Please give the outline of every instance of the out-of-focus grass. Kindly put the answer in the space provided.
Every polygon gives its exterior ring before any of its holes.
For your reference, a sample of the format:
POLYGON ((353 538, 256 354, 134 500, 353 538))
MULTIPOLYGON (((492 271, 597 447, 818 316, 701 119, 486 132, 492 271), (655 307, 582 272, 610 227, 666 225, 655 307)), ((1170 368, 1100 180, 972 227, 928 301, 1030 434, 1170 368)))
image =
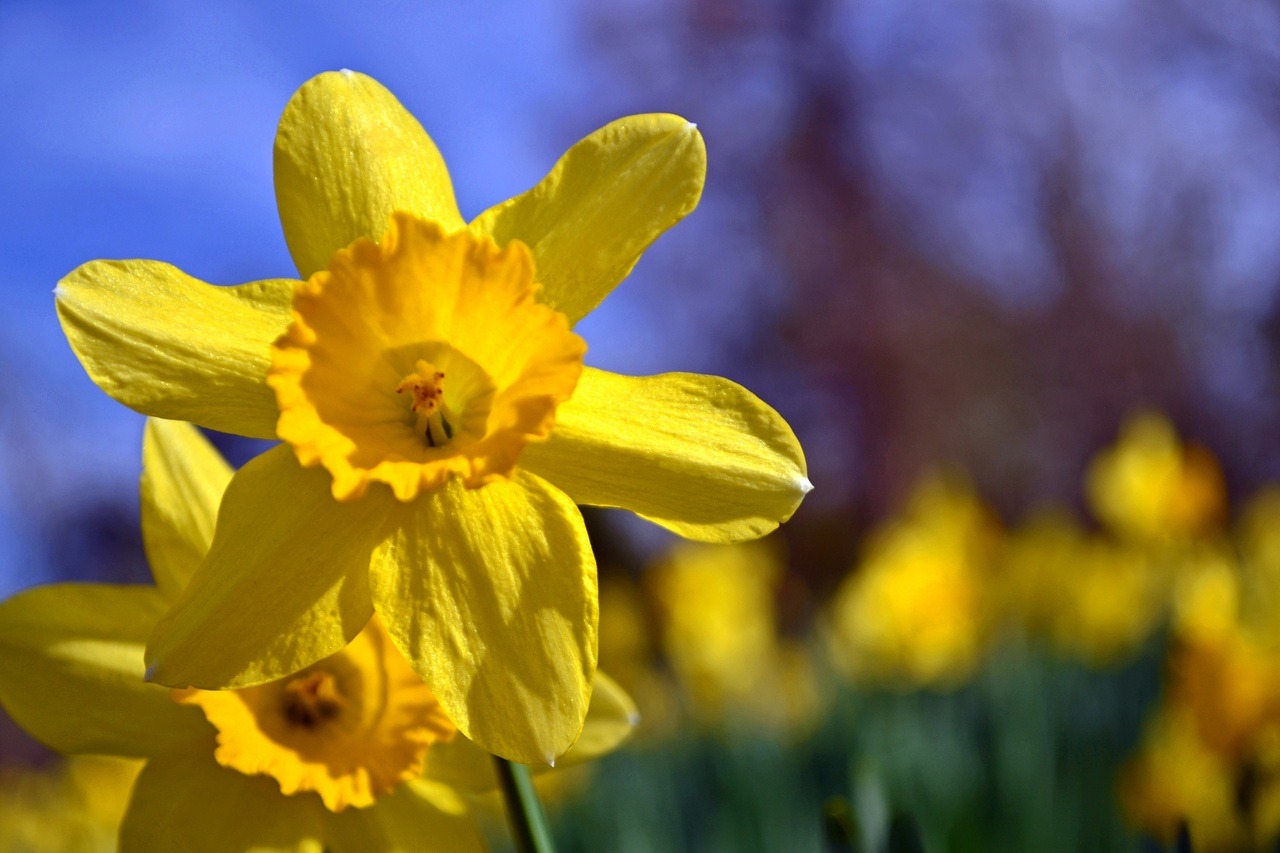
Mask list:
POLYGON ((1111 671, 1092 670, 1024 644, 1008 644, 995 654, 968 685, 950 692, 843 689, 817 730, 793 742, 741 728, 682 736, 608 757, 595 767, 589 786, 552 812, 561 851, 786 851, 887 850, 893 819, 912 822, 926 850, 1023 851, 1133 850, 1138 840, 1122 823, 1115 798, 1116 772, 1138 742, 1144 717, 1159 693, 1161 642, 1157 639, 1131 664, 1111 671), (846 803, 855 824, 857 843, 847 846, 827 832, 823 815, 835 797, 846 803))

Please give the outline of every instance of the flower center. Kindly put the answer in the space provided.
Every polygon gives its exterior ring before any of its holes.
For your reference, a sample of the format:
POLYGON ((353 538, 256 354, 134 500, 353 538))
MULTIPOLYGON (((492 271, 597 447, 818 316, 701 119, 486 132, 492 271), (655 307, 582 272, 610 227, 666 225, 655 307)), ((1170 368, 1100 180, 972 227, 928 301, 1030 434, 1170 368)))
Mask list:
POLYGON ((421 775, 431 744, 452 739, 457 730, 441 710, 435 696, 392 645, 377 617, 345 649, 293 677, 246 689, 222 691, 174 690, 174 701, 199 706, 218 733, 215 758, 219 764, 250 775, 269 775, 276 779, 283 793, 316 792, 331 811, 371 805, 376 798, 421 775))
POLYGON ((429 362, 419 359, 416 363, 414 372, 402 379, 395 389, 397 394, 410 393, 410 409, 416 416, 415 428, 425 439, 429 447, 436 448, 448 443, 453 438, 453 429, 444 410, 444 384, 445 374, 429 362))
POLYGON ((292 325, 272 348, 268 379, 280 407, 277 435, 291 445, 303 466, 323 465, 332 475, 332 491, 337 500, 357 500, 374 481, 387 484, 401 501, 408 501, 456 476, 472 489, 512 475, 523 447, 550 435, 557 406, 571 395, 581 373, 585 342, 571 331, 566 317, 538 301, 532 255, 518 240, 500 249, 491 240, 464 233, 446 234, 435 224, 398 212, 379 244, 363 239, 336 253, 329 268, 295 287, 292 325))
POLYGON ((347 702, 337 691, 334 677, 327 672, 317 671, 305 676, 291 680, 285 686, 282 707, 284 718, 295 727, 314 729, 338 716, 347 702))

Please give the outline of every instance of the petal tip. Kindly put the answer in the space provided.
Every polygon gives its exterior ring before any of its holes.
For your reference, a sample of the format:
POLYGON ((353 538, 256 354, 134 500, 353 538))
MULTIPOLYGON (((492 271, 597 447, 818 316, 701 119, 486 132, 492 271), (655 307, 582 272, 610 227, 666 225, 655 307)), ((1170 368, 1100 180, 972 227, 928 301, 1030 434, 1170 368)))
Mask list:
POLYGON ((627 722, 632 727, 638 726, 641 720, 641 716, 638 710, 632 710, 627 715, 627 722))
POLYGON ((813 490, 814 487, 811 481, 806 477, 803 476, 798 479, 797 484, 802 494, 806 495, 813 490))
POLYGON ((552 755, 549 755, 546 760, 548 765, 554 769, 556 761, 556 756, 552 755))

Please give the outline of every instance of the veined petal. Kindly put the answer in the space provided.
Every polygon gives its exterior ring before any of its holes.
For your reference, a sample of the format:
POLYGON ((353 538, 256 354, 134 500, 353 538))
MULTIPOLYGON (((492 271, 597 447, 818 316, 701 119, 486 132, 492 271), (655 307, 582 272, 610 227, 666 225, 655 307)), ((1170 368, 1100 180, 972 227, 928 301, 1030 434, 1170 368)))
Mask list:
POLYGON ((246 687, 284 677, 340 650, 365 627, 373 612, 368 585, 368 564, 381 522, 393 498, 381 491, 350 503, 336 503, 329 494, 329 475, 322 469, 301 469, 288 446, 281 445, 253 459, 232 478, 222 503, 212 545, 206 559, 174 605, 156 627, 147 647, 148 679, 171 686, 213 689, 246 687))
POLYGON ((265 776, 248 776, 220 766, 213 760, 214 740, 211 732, 204 751, 186 750, 150 760, 138 777, 120 832, 121 850, 144 853, 180 850, 195 853, 224 853, 228 851, 292 851, 318 853, 323 850, 322 806, 318 796, 282 796, 274 780, 265 776))
POLYGON ((143 681, 143 646, 150 628, 164 611, 165 603, 156 588, 67 583, 29 589, 0 604, 0 703, 24 729, 52 748, 65 753, 92 753, 143 757, 162 753, 177 744, 212 733, 197 710, 172 703, 169 690, 143 681))
POLYGON ((596 660, 597 598, 595 563, 579 511, 567 497, 536 477, 517 471, 515 478, 468 491, 455 478, 409 505, 398 505, 388 520, 388 537, 375 555, 370 581, 376 609, 398 649, 425 680, 459 730, 491 752, 524 763, 545 763, 562 755, 578 736, 587 709, 596 660))
MULTIPOLYGON (((591 699, 581 734, 570 750, 557 760, 555 767, 561 768, 593 760, 618 748, 630 735, 639 721, 639 713, 629 695, 611 678, 597 670, 591 699)), ((465 737, 456 737, 451 741, 434 744, 428 753, 424 777, 471 793, 482 793, 493 789, 498 785, 492 755, 465 737)), ((531 772, 538 773, 553 769, 547 764, 536 764, 530 767, 531 772)))
POLYGON ((266 384, 270 344, 285 330, 289 321, 293 282, 278 278, 228 288, 202 282, 165 263, 144 260, 92 261, 69 273, 55 289, 57 312, 66 337, 91 379, 114 399, 142 413, 168 419, 189 421, 220 431, 261 438, 274 438, 278 414, 273 394, 266 384))
POLYGON ((802 450, 789 426, 776 412, 740 385, 719 377, 677 373, 645 377, 630 377, 586 368, 572 398, 558 408, 556 425, 548 442, 527 446, 520 464, 566 492, 578 504, 625 508, 686 538, 709 542, 729 542, 764 536, 790 517, 811 487, 802 450))
POLYGON ((587 136, 567 151, 543 180, 531 190, 485 211, 470 224, 471 231, 491 235, 501 246, 516 238, 529 245, 535 256, 543 300, 575 321, 593 309, 628 274, 646 248, 665 231, 695 208, 702 194, 706 168, 705 144, 695 125, 676 115, 652 114, 619 119, 587 136))
POLYGON ((303 279, 327 267, 334 253, 360 237, 381 238, 394 211, 406 211, 440 224, 448 231, 460 230, 464 223, 458 211, 447 169, 436 146, 418 122, 382 84, 362 74, 345 71, 323 73, 307 81, 291 98, 284 111, 276 135, 274 161, 276 197, 287 244, 303 279))
POLYGON ((192 577, 210 548, 219 504, 233 473, 227 462, 194 425, 182 422, 148 418, 143 441, 143 471, 140 484, 141 502, 141 528, 148 561, 157 585, 165 599, 173 600, 192 577))
POLYGON ((323 816, 327 849, 335 853, 409 853, 413 851, 429 850, 441 853, 484 853, 488 848, 467 802, 456 792, 443 785, 427 781, 418 781, 402 785, 392 794, 379 798, 372 807, 363 809, 350 808, 338 813, 327 813, 323 816))

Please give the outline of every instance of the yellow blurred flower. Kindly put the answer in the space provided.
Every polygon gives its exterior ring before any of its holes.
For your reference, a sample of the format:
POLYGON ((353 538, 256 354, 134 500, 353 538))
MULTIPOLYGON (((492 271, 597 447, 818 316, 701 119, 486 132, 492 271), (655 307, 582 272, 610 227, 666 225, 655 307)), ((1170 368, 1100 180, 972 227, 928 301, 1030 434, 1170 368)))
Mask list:
POLYGON ((795 644, 780 637, 777 615, 777 596, 784 569, 773 541, 724 546, 684 545, 675 547, 664 561, 652 568, 646 577, 660 625, 662 648, 696 718, 707 724, 740 718, 779 730, 802 724, 816 711, 818 701, 815 677, 806 654, 795 644))
POLYGON ((1224 551, 1205 550, 1176 584, 1174 620, 1168 666, 1168 700, 1188 709, 1200 727, 1200 739, 1236 764, 1248 761, 1259 732, 1272 722, 1280 722, 1280 648, 1266 640, 1276 613, 1255 618, 1244 607, 1250 589, 1244 585, 1237 563, 1224 551))
POLYGON ((1237 779, 1235 765, 1200 740, 1198 726, 1190 714, 1176 707, 1163 710, 1148 726, 1139 754, 1125 766, 1119 782, 1119 798, 1128 820, 1164 843, 1172 844, 1183 823, 1187 824, 1193 849, 1215 853, 1256 849, 1252 842, 1248 822, 1242 818, 1237 807, 1237 779))
POLYGON ((1090 508, 1099 520, 1118 535, 1151 542, 1210 533, 1220 527, 1226 511, 1226 491, 1221 471, 1214 457, 1205 448, 1183 445, 1169 420, 1155 414, 1145 413, 1130 418, 1122 427, 1116 445, 1098 454, 1091 463, 1086 478, 1086 494, 1090 508))
POLYGON ((896 683, 901 686, 952 686, 966 679, 981 660, 1000 614, 992 585, 1002 539, 999 523, 966 483, 953 479, 933 478, 919 486, 902 517, 892 520, 871 535, 860 563, 840 587, 832 608, 832 653, 837 666, 853 680, 896 683))
POLYGON ((1272 599, 1257 594, 1259 582, 1276 583, 1259 564, 1248 572, 1227 545, 1199 543, 1189 550, 1174 587, 1174 606, 1165 690, 1161 708, 1149 726, 1143 746, 1122 777, 1122 801, 1132 822, 1161 838, 1170 839, 1181 821, 1186 820, 1196 850, 1250 850, 1267 848, 1280 837, 1280 646, 1276 642, 1275 623, 1280 616, 1272 599))
POLYGON ((1085 531, 1067 515, 1054 513, 1034 519, 1010 535, 1001 581, 1010 614, 1029 634, 1043 636, 1061 652, 1092 665, 1108 665, 1128 659, 1153 632, 1168 600, 1165 578, 1142 550, 1085 531))
POLYGON ((275 192, 287 243, 303 281, 271 279, 229 288, 212 286, 153 261, 94 261, 68 274, 55 291, 62 328, 89 375, 113 397, 143 413, 283 443, 246 464, 229 487, 205 563, 174 602, 146 646, 149 677, 173 687, 245 688, 282 678, 340 651, 377 612, 396 647, 431 688, 458 729, 503 757, 527 763, 552 762, 579 737, 591 693, 597 642, 596 566, 577 504, 622 507, 693 540, 732 541, 765 535, 793 513, 810 487, 801 448, 781 416, 748 391, 726 379, 689 374, 631 377, 583 367, 584 343, 570 328, 608 295, 658 236, 697 206, 705 176, 705 146, 694 124, 671 114, 634 116, 613 122, 572 147, 538 186, 465 222, 458 209, 448 171, 433 141, 390 92, 365 75, 346 71, 320 74, 303 85, 286 105, 275 140, 275 192))
POLYGON ((119 826, 142 762, 101 756, 80 756, 37 769, 10 767, 0 770, 0 848, 8 853, 43 853, 54 850, 70 853, 109 853, 116 850, 119 826))
MULTIPOLYGON (((25 591, 0 605, 0 702, 16 721, 45 744, 64 753, 90 753, 146 758, 121 827, 122 845, 131 850, 229 850, 250 848, 381 851, 420 849, 424 837, 441 850, 484 850, 484 844, 462 792, 493 788, 492 756, 458 732, 428 687, 394 647, 375 616, 349 645, 297 674, 276 682, 230 691, 172 690, 144 680, 143 645, 162 613, 194 573, 210 541, 222 491, 232 476, 227 464, 192 425, 151 420, 147 426, 142 487, 143 536, 157 586, 59 584, 25 591)), ((609 751, 625 738, 634 724, 634 705, 603 673, 598 673, 585 724, 566 764, 609 751)))

